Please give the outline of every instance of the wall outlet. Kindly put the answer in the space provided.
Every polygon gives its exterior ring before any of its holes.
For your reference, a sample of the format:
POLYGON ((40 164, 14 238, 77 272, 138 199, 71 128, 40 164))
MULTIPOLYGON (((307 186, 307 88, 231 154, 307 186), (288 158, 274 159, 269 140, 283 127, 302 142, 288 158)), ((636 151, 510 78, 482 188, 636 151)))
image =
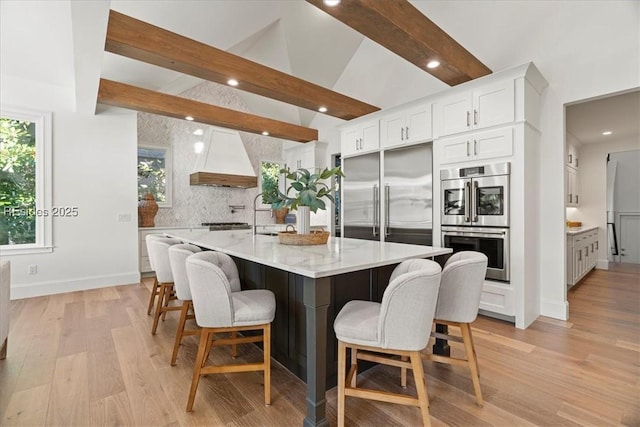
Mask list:
POLYGON ((131 214, 127 213, 119 213, 117 216, 117 221, 120 222, 131 222, 131 214))
POLYGON ((38 268, 36 264, 30 264, 32 265, 28 265, 28 274, 31 275, 37 274, 38 270, 38 268))

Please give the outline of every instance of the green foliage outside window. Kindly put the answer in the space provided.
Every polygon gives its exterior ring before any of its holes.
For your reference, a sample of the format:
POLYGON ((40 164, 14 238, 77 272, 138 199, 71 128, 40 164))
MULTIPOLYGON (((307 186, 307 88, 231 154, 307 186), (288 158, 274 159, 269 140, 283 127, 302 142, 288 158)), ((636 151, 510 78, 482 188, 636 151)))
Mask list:
POLYGON ((157 202, 166 202, 166 184, 165 151, 160 149, 142 148, 138 148, 138 199, 141 200, 146 193, 151 193, 157 202))
POLYGON ((36 181, 36 150, 35 123, 0 116, 0 245, 35 243, 36 233, 36 181))
POLYGON ((262 204, 270 204, 278 200, 280 167, 281 164, 269 162, 262 162, 261 165, 262 193, 262 204))

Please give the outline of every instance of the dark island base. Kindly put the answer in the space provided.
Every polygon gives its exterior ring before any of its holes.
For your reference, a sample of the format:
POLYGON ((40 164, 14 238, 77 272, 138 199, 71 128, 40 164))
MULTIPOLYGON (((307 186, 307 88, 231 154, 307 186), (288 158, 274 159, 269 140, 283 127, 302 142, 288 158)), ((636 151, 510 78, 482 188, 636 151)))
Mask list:
MULTIPOLYGON (((325 325, 327 338, 326 347, 326 390, 337 385, 337 341, 333 328, 333 323, 337 314, 347 302, 355 299, 380 302, 396 264, 373 269, 344 274, 324 279, 310 279, 302 276, 241 259, 234 258, 238 267, 243 289, 267 289, 275 293, 277 310, 272 325, 272 356, 303 381, 307 382, 307 336, 306 325, 307 309, 304 298, 305 280, 308 286, 322 286, 324 281, 330 287, 329 296, 329 303, 326 309, 327 320, 325 325)), ((374 364, 362 363, 358 365, 361 372, 374 364)))

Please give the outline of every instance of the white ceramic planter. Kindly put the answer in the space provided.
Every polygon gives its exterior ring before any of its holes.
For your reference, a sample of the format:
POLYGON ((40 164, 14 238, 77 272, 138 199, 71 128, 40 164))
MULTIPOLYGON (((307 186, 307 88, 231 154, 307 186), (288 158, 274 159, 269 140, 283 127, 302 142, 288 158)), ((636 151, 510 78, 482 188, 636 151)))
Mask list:
POLYGON ((307 206, 298 206, 296 210, 296 226, 298 234, 310 234, 310 208, 307 206))

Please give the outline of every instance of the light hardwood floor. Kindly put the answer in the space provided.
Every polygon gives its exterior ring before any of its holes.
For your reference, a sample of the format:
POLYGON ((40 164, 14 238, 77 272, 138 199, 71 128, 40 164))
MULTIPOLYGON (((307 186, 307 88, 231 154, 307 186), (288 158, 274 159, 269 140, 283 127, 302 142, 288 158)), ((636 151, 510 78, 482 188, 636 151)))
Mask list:
MULTIPOLYGON (((277 363, 273 363, 272 407, 263 406, 262 374, 252 373, 207 376, 201 380, 192 414, 185 409, 197 344, 195 337, 186 338, 175 367, 169 365, 177 317, 170 312, 154 337, 150 333, 152 318, 146 314, 150 282, 139 284, 12 301, 8 357, 0 363, 0 423, 7 426, 20 425, 149 425, 300 426, 305 413, 305 385, 277 363)), ((580 285, 569 291, 570 319, 566 322, 542 317, 526 330, 519 330, 507 323, 481 316, 472 326, 478 355, 485 406, 476 407, 471 380, 463 368, 424 362, 429 390, 431 419, 434 426, 579 426, 640 425, 640 275, 635 271, 593 271, 580 285)), ((412 426, 421 424, 419 409, 347 398, 347 425, 412 426)), ((360 374, 360 383, 400 391, 398 369, 379 366, 360 374)), ((336 414, 336 389, 328 391, 328 418, 334 425, 336 414)), ((250 346, 240 347, 240 358, 259 360, 261 352, 250 346)), ((227 360, 229 349, 219 349, 211 357, 227 360)), ((416 392, 410 379, 407 392, 416 392)))

